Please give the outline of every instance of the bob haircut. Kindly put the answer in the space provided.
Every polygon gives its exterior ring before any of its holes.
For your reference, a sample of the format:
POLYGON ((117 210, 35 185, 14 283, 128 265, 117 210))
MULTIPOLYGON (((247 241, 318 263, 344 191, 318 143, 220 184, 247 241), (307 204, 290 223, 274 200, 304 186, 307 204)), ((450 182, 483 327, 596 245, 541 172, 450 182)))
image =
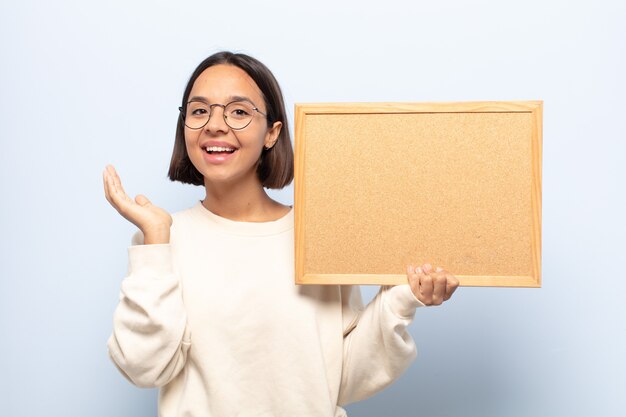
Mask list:
MULTIPOLYGON (((270 128, 277 120, 283 123, 278 139, 270 149, 264 148, 260 156, 257 166, 257 176, 265 188, 280 189, 288 185, 293 180, 294 172, 293 164, 294 158, 282 93, 279 85, 272 73, 265 65, 256 59, 244 54, 223 51, 211 55, 198 65, 192 74, 185 89, 181 107, 186 108, 190 93, 195 81, 203 71, 212 66, 221 64, 232 65, 241 69, 247 73, 261 90, 267 111, 267 123, 270 128)), ((168 174, 170 180, 199 186, 204 184, 204 177, 193 165, 189 158, 186 147, 184 133, 185 127, 182 112, 178 119, 174 146, 168 174)))

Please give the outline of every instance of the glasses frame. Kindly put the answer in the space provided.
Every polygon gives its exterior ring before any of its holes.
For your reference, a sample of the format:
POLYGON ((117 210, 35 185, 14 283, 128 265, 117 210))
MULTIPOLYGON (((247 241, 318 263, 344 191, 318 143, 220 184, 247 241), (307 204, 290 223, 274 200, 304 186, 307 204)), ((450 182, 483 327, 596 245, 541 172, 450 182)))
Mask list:
MULTIPOLYGON (((252 110, 253 110, 267 118, 267 114, 260 111, 253 103, 246 100, 234 100, 226 104, 222 104, 216 103, 212 104, 208 104, 209 110, 209 115, 206 121, 202 126, 198 127, 191 127, 186 124, 185 108, 181 107, 178 107, 179 112, 185 126, 192 130, 199 130, 204 128, 208 123, 213 113, 213 108, 217 106, 223 108, 222 116, 226 124, 230 129, 235 130, 240 130, 244 129, 250 125, 254 117, 251 117, 247 124, 242 127, 236 128, 230 125, 227 118, 225 110, 226 107, 234 103, 248 103, 252 105, 252 110)), ((193 102, 201 102, 203 101, 193 100, 187 102, 186 106, 193 102)))

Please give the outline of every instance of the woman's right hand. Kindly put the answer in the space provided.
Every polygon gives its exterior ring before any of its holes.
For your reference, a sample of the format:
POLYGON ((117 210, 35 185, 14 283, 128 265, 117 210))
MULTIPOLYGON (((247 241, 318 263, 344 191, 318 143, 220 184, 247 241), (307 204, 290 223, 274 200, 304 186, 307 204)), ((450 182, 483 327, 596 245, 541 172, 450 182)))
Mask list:
POLYGON ((170 228, 172 224, 172 217, 168 212, 152 204, 145 196, 141 195, 136 196, 134 200, 127 195, 122 186, 120 179, 112 165, 108 165, 103 173, 104 186, 105 196, 108 202, 126 219, 137 226, 142 232, 144 236, 144 244, 158 244, 169 243, 170 233, 170 228))

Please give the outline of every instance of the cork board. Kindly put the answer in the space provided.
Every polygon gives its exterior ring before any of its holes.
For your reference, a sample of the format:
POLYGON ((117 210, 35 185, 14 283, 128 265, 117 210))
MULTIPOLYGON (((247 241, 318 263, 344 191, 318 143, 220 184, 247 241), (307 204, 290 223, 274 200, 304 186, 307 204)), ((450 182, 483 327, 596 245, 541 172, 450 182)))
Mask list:
POLYGON ((458 277, 462 286, 541 287, 541 193, 542 101, 518 102, 297 104, 295 111, 295 263, 297 284, 369 284, 390 285, 406 283, 406 264, 418 265, 426 262, 443 267, 458 277))

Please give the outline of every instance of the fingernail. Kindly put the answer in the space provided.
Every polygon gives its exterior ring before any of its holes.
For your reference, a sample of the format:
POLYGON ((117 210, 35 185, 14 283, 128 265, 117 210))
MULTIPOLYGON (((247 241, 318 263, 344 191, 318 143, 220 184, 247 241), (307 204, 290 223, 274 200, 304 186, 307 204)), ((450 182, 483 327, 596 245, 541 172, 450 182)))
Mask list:
POLYGON ((417 266, 416 271, 418 274, 422 274, 423 272, 421 267, 418 267, 417 266))
POLYGON ((436 272, 442 272, 443 270, 443 268, 439 267, 437 267, 436 270, 436 272))
POLYGON ((412 265, 408 265, 407 269, 407 273, 409 274, 413 274, 414 272, 414 267, 412 265))

